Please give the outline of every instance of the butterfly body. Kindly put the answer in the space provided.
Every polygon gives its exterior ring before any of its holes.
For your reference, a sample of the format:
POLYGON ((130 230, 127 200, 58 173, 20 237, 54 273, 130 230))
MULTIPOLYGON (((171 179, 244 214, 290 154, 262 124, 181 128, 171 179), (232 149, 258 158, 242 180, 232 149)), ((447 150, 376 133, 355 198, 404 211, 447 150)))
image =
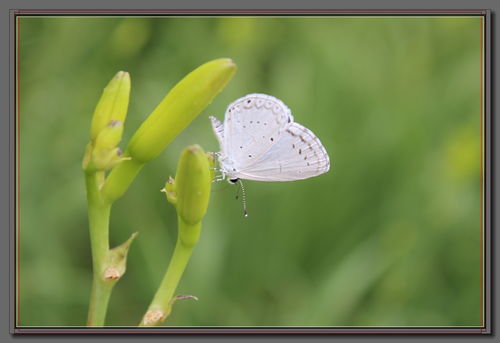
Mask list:
POLYGON ((233 183, 240 179, 244 179, 260 181, 290 181, 304 179, 323 174, 329 170, 330 164, 327 152, 319 140, 310 130, 295 122, 290 110, 280 99, 264 94, 249 94, 231 103, 226 110, 224 124, 214 117, 210 117, 214 132, 220 144, 220 150, 218 158, 222 173, 233 183))

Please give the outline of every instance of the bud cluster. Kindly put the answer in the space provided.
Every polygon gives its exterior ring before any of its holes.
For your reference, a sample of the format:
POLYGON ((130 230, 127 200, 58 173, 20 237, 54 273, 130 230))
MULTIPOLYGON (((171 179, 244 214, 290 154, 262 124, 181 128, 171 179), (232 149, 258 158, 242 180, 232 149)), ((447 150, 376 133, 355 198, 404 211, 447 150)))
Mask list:
POLYGON ((128 157, 124 157, 118 145, 122 137, 124 121, 126 117, 128 107, 130 90, 130 78, 127 72, 119 71, 109 83, 104 90, 98 104, 95 109, 92 121, 90 133, 90 141, 87 146, 83 162, 83 168, 88 171, 104 171, 110 169, 125 160, 131 159, 128 157))

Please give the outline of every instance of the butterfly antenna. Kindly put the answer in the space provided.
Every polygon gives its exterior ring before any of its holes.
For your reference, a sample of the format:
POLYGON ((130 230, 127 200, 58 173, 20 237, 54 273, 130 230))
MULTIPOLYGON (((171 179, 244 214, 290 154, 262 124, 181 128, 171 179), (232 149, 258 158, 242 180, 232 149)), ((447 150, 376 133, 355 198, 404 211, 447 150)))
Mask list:
POLYGON ((238 187, 237 190, 235 198, 237 201, 239 199, 239 195, 240 187, 238 187))
MULTIPOLYGON (((238 179, 242 192, 242 201, 244 212, 244 217, 248 217, 248 213, 246 203, 246 195, 244 187, 242 182, 241 179, 238 179)), ((238 199, 238 194, 237 192, 236 198, 238 199)), ((239 187, 238 190, 239 192, 239 187)))

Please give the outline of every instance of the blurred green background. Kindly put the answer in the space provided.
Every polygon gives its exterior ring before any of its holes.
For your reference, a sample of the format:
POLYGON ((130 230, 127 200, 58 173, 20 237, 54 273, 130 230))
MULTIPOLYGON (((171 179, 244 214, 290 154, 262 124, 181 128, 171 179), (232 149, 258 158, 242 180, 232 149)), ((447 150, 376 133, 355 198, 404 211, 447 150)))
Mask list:
POLYGON ((177 230, 174 210, 160 191, 169 175, 174 175, 180 151, 195 142, 208 151, 219 151, 207 115, 215 115, 222 120, 228 103, 251 92, 267 93, 282 99, 291 109, 296 121, 315 131, 331 156, 332 168, 327 174, 303 181, 279 183, 245 181, 249 218, 243 218, 241 200, 235 200, 236 187, 220 181, 214 187, 201 238, 176 293, 197 295, 199 301, 178 301, 166 325, 227 326, 474 326, 481 325, 480 148, 480 41, 481 19, 477 17, 162 17, 21 17, 19 26, 20 128, 20 325, 53 326, 85 325, 91 284, 91 262, 81 161, 89 136, 91 115, 104 87, 119 69, 130 72, 132 80, 131 100, 122 147, 172 86, 195 67, 215 58, 230 57, 239 65, 235 77, 218 97, 160 156, 143 169, 123 198, 114 204, 111 220, 111 245, 119 245, 134 231, 141 232, 130 251, 127 273, 114 289, 108 312, 108 325, 137 325, 161 280, 172 252, 177 230))

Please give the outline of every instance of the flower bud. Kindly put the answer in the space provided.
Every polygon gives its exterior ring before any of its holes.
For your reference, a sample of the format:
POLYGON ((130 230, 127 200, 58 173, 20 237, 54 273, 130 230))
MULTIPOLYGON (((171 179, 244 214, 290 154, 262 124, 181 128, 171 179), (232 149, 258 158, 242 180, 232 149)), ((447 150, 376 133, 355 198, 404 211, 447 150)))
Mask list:
POLYGON ((128 157, 122 157, 122 151, 117 146, 121 139, 123 130, 123 126, 121 122, 116 120, 112 120, 98 134, 94 141, 91 141, 87 147, 87 150, 84 156, 83 165, 84 169, 89 170, 98 170, 102 171, 110 169, 125 160, 131 159, 128 157))
POLYGON ((117 147, 112 149, 94 149, 92 153, 92 166, 97 170, 103 171, 110 169, 118 164, 128 158, 124 158, 123 159, 121 149, 117 147))
POLYGON ((175 204, 179 218, 187 224, 192 225, 199 223, 201 221, 207 210, 209 200, 211 185, 211 178, 210 165, 207 156, 201 147, 194 145, 187 148, 182 152, 177 169, 175 183, 175 194, 176 200, 175 204))
POLYGON ((116 120, 123 123, 125 120, 128 108, 131 83, 129 73, 120 70, 105 88, 97 105, 93 115, 90 132, 91 140, 95 140, 98 135, 111 121, 116 120))
POLYGON ((95 140, 94 149, 108 149, 115 148, 121 140, 122 132, 123 134, 123 123, 117 120, 112 120, 100 131, 95 140))
POLYGON ((127 152, 133 159, 144 163, 158 156, 165 147, 205 109, 233 76, 236 70, 236 66, 231 59, 226 58, 211 61, 202 65, 187 75, 171 90, 135 133, 131 139, 127 152))

